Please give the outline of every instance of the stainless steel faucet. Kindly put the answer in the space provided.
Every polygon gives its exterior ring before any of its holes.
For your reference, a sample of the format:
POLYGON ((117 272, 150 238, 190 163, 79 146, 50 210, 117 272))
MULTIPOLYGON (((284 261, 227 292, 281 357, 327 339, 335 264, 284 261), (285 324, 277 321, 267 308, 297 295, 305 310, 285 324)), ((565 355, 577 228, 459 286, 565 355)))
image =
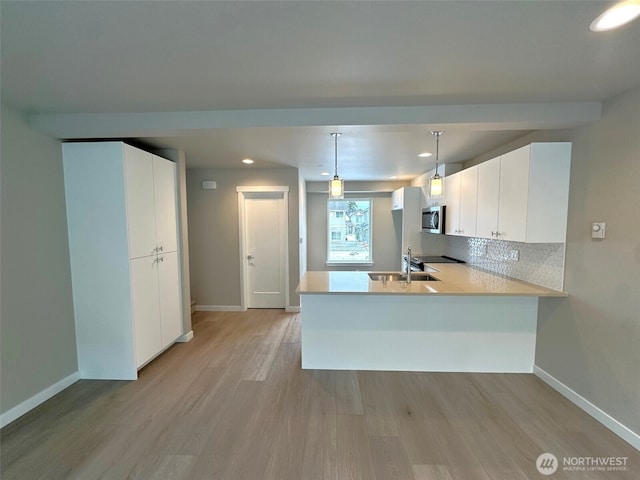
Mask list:
POLYGON ((412 247, 410 243, 408 246, 406 265, 406 280, 407 284, 411 284, 411 251, 412 247))

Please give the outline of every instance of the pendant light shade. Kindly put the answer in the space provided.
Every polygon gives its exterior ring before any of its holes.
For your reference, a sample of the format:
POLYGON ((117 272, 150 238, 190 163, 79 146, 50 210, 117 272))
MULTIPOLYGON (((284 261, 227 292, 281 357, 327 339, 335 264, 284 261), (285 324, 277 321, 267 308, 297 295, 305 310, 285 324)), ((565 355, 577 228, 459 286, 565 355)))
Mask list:
POLYGON ((329 182, 329 199, 344 199, 344 180, 338 176, 338 171, 337 167, 338 161, 337 147, 338 139, 341 135, 341 133, 331 133, 331 136, 334 137, 335 149, 335 173, 333 178, 329 182))
POLYGON ((440 135, 444 133, 443 131, 433 131, 431 132, 436 138, 436 161, 435 174, 431 177, 429 185, 429 197, 442 197, 444 194, 444 178, 439 175, 438 170, 439 148, 439 141, 440 135))

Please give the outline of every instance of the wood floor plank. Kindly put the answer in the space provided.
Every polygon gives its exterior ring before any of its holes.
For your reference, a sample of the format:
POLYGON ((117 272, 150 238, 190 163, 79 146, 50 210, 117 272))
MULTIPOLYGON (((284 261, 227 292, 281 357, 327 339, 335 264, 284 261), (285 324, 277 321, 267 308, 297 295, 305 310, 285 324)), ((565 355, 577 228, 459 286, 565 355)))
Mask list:
POLYGON ((470 374, 402 372, 369 372, 302 370, 300 360, 300 315, 276 310, 250 310, 246 312, 198 312, 194 317, 192 342, 176 344, 139 372, 137 382, 80 381, 0 431, 0 478, 20 480, 169 479, 184 480, 255 480, 443 479, 516 480, 541 478, 534 465, 538 455, 548 450, 560 459, 566 456, 628 456, 628 472, 557 471, 551 479, 640 480, 640 453, 535 377, 527 374, 470 374))
POLYGON ((189 478, 189 472, 192 466, 195 461, 196 457, 184 455, 168 455, 163 458, 158 467, 150 476, 149 480, 185 480, 189 478))
POLYGON ((371 480, 375 478, 375 470, 365 422, 362 415, 343 415, 339 414, 337 417, 337 441, 338 463, 338 478, 341 480, 371 480))
POLYGON ((414 475, 414 480, 454 480, 449 471, 448 467, 441 465, 431 465, 417 464, 412 467, 414 475))
POLYGON ((399 432, 383 382, 384 372, 367 372, 358 372, 359 385, 368 433, 372 436, 398 436, 399 432))
POLYGON ((299 342, 301 334, 301 323, 300 314, 296 314, 291 317, 284 334, 282 341, 288 343, 295 343, 299 342))
POLYGON ((412 472, 412 467, 408 459, 402 443, 398 437, 388 436, 370 436, 370 442, 374 468, 376 476, 376 480, 414 480, 414 476, 412 472))
POLYGON ((363 415, 364 412, 357 373, 356 371, 334 371, 336 388, 336 410, 337 414, 356 415, 363 415))
POLYGON ((335 381, 334 372, 317 370, 309 372, 311 379, 309 390, 310 399, 308 421, 304 443, 305 447, 302 467, 301 480, 315 480, 334 479, 338 478, 337 437, 337 427, 335 381))

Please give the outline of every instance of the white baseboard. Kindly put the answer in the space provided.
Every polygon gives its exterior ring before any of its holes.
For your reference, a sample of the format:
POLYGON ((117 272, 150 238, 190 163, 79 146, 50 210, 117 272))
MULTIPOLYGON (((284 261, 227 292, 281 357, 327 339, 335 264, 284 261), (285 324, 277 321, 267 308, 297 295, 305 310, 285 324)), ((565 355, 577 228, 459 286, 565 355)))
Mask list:
POLYGON ((606 427, 637 449, 640 450, 640 435, 627 427, 573 390, 539 367, 534 364, 534 374, 543 381, 583 410, 606 427))
MULTIPOLYGON (((237 311, 239 312, 248 310, 239 305, 195 305, 195 311, 206 311, 213 312, 226 311, 233 312, 237 311)), ((298 313, 301 311, 300 306, 286 306, 284 311, 291 313, 298 313)))
POLYGON ((11 423, 20 417, 70 386, 76 382, 81 378, 79 370, 66 377, 12 408, 6 412, 0 415, 0 428, 1 428, 11 423))
POLYGON ((192 330, 187 333, 181 336, 176 339, 176 342, 181 343, 186 343, 193 339, 194 335, 192 330))
POLYGON ((212 312, 223 311, 245 311, 246 309, 239 305, 196 305, 195 308, 196 311, 208 311, 212 312))

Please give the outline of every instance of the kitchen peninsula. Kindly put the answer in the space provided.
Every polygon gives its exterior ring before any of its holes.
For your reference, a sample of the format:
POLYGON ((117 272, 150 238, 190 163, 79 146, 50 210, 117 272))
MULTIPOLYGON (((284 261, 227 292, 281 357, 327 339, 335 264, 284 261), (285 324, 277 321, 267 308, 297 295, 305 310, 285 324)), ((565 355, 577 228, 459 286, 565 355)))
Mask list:
POLYGON ((425 371, 486 372, 509 372, 532 373, 534 363, 538 302, 539 297, 566 297, 565 293, 493 274, 465 265, 439 264, 428 269, 438 281, 422 281, 372 280, 366 271, 310 271, 303 276, 298 289, 301 296, 302 320, 302 367, 307 369, 425 371))

